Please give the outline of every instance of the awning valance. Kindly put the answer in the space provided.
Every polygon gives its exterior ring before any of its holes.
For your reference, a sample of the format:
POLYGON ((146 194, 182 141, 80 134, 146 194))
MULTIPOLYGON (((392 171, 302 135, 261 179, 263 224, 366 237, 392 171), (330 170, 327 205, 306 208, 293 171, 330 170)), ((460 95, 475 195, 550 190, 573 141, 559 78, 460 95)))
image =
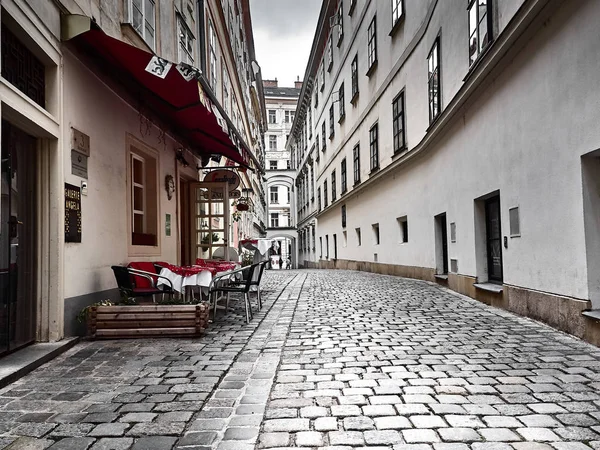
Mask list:
POLYGON ((79 16, 64 17, 63 30, 63 38, 73 43, 110 72, 111 76, 120 81, 139 102, 143 113, 147 112, 170 126, 177 135, 190 146, 190 150, 200 157, 207 158, 211 155, 221 155, 237 163, 248 167, 251 154, 243 141, 223 115, 222 109, 216 103, 214 97, 207 95, 203 87, 199 70, 184 64, 172 63, 146 51, 109 36, 92 25, 85 29, 86 18, 79 16), (78 30, 74 33, 64 25, 70 20, 77 25, 78 30))

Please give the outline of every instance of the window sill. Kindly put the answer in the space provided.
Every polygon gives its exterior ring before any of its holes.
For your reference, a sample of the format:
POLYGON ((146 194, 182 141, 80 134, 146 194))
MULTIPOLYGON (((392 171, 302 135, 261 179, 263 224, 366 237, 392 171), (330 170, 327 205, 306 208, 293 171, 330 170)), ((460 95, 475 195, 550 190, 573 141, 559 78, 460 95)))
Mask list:
POLYGON ((359 96, 359 92, 356 92, 350 100, 350 103, 354 105, 354 107, 357 101, 359 96))
POLYGON ((377 167, 375 168, 374 168, 370 171, 369 176, 372 176, 378 172, 379 172, 380 168, 381 167, 377 167))
POLYGON ((340 123, 344 122, 345 118, 345 114, 341 116, 340 117, 338 120, 338 124, 342 124, 340 123))
POLYGON ((473 286, 478 289, 485 291, 494 293, 499 294, 503 292, 503 286, 504 285, 487 282, 485 283, 474 283, 473 286))
POLYGON ((349 16, 353 16, 352 15, 356 6, 356 0, 353 2, 352 2, 350 7, 348 13, 349 16))
POLYGON ((405 14, 403 13, 397 20, 395 24, 393 26, 389 34, 390 37, 394 37, 398 30, 404 22, 405 14))
POLYGON ((582 311, 582 315, 589 318, 599 321, 600 321, 600 310, 596 309, 597 310, 590 310, 582 311))
POLYGON ((328 66, 327 71, 329 73, 331 72, 333 65, 333 61, 331 61, 328 66))
POLYGON ((475 61, 471 65, 462 81, 464 83, 469 80, 485 58, 485 57, 492 47, 493 41, 491 41, 482 51, 477 57, 475 61))
POLYGON ((335 133, 332 133, 328 136, 329 140, 333 140, 334 136, 335 138, 335 133))
POLYGON ((406 153, 408 150, 406 146, 405 146, 395 151, 391 157, 391 159, 394 159, 401 155, 406 153))
POLYGON ((434 275, 436 279, 444 280, 448 280, 448 274, 436 274, 434 275))
POLYGON ((359 180, 357 181, 355 181, 353 185, 353 188, 358 187, 356 186, 360 185, 361 181, 359 180))
POLYGON ((432 119, 430 119, 430 121, 429 125, 426 130, 426 132, 429 132, 434 126, 441 116, 442 114, 442 110, 440 110, 436 116, 432 119))
POLYGON ((371 76, 377 67, 378 63, 378 60, 375 60, 371 65, 366 73, 366 76, 369 77, 371 76))

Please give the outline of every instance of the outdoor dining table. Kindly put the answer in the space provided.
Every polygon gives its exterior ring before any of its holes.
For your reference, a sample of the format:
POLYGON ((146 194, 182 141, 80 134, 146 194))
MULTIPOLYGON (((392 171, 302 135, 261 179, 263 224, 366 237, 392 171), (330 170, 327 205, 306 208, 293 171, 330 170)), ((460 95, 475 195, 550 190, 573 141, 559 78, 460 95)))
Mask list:
MULTIPOLYGON (((199 287, 202 294, 207 295, 213 277, 227 272, 239 268, 239 264, 230 262, 219 261, 214 263, 208 261, 201 264, 186 266, 178 266, 169 264, 161 268, 160 276, 168 279, 172 284, 174 290, 185 296, 187 286, 191 289, 195 287, 199 287)), ((165 284, 167 282, 161 282, 159 277, 158 286, 165 284)))
POLYGON ((269 256, 268 251, 272 244, 272 239, 256 238, 258 239, 245 239, 240 241, 239 246, 248 250, 254 251, 253 263, 257 263, 263 261, 268 260, 269 256))

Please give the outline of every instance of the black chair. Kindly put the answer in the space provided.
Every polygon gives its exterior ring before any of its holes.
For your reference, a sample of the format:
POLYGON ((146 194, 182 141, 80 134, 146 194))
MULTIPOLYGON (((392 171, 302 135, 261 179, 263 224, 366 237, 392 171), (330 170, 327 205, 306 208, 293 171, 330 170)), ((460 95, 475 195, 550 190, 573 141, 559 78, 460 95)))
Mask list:
POLYGON ((252 283, 252 278, 260 263, 258 263, 235 270, 226 272, 213 278, 209 287, 209 296, 213 305, 213 319, 216 319, 217 308, 217 304, 220 299, 216 296, 219 293, 227 294, 226 299, 226 310, 228 306, 229 294, 234 293, 241 293, 243 298, 246 318, 248 324, 252 317, 252 312, 248 294, 252 283), (236 281, 237 274, 241 274, 246 277, 241 281, 236 281))
MULTIPOLYGON (((265 269, 269 261, 263 261, 258 263, 257 263, 259 267, 254 271, 254 275, 250 276, 250 286, 256 286, 257 290, 257 300, 258 310, 262 309, 262 301, 260 289, 260 283, 265 269)), ((240 285, 245 284, 248 278, 247 270, 243 271, 242 280, 232 281, 231 284, 240 285)))
POLYGON ((164 300, 164 294, 167 294, 172 300, 173 288, 171 281, 167 278, 154 273, 147 272, 123 266, 111 266, 115 276, 120 293, 125 296, 130 297, 150 297, 154 300, 154 295, 158 294, 162 295, 164 300), (166 280, 167 287, 164 290, 157 287, 155 282, 160 278, 166 280), (135 281, 137 277, 147 280, 140 284, 146 285, 149 283, 150 287, 137 287, 135 281))

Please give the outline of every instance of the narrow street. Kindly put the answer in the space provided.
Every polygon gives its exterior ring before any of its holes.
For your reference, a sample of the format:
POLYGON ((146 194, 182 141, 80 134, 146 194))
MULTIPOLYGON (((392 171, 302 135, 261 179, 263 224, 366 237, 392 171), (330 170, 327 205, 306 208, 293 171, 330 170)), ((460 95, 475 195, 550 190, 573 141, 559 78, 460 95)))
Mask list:
POLYGON ((264 307, 247 326, 240 307, 216 320, 202 339, 85 341, 32 373, 0 391, 0 448, 18 449, 203 449, 242 450, 260 448, 349 449, 456 450, 478 449, 509 450, 559 450, 600 449, 600 349, 538 323, 486 305, 425 282, 361 272, 319 270, 283 271, 267 271, 264 282, 264 307))

